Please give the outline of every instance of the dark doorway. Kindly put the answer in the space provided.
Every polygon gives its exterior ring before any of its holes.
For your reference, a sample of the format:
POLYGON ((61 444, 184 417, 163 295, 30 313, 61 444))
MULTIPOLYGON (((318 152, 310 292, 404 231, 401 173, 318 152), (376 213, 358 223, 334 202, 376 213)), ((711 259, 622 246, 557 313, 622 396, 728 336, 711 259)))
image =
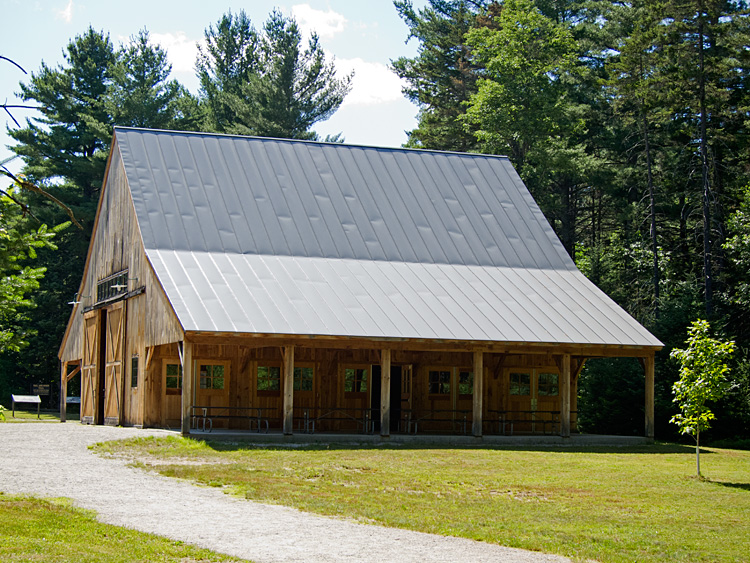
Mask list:
POLYGON ((106 341, 107 327, 107 311, 102 309, 101 313, 99 331, 99 356, 97 364, 98 368, 98 390, 95 421, 96 425, 104 425, 105 392, 106 368, 107 358, 106 351, 107 345, 106 341))
MULTIPOLYGON (((390 432, 398 432, 401 415, 401 396, 402 374, 401 366, 391 366, 390 401, 390 432)), ((371 371, 372 375, 371 398, 371 409, 375 432, 380 432, 381 428, 380 421, 381 395, 382 383, 382 369, 380 365, 372 365, 371 371)))

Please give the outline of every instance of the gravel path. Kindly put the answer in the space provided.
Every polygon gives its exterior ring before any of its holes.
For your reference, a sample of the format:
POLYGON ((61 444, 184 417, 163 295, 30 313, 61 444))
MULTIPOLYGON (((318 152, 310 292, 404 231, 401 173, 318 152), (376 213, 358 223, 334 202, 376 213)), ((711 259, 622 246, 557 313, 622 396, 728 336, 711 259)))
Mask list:
POLYGON ((70 498, 79 506, 95 510, 101 521, 153 533, 258 562, 357 562, 365 560, 391 562, 566 562, 565 558, 503 547, 467 540, 362 524, 304 513, 290 508, 260 504, 232 497, 215 488, 199 487, 186 482, 127 467, 124 460, 103 458, 90 452, 86 447, 94 442, 138 436, 175 434, 167 431, 85 426, 71 422, 66 424, 40 423, 0 424, 0 442, 3 453, 0 463, 0 490, 6 492, 70 498))

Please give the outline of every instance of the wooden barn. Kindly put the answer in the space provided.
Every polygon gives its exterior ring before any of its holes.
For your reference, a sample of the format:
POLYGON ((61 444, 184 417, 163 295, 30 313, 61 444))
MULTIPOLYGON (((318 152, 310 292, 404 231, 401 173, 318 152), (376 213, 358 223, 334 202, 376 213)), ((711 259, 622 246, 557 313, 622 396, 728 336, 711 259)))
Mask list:
POLYGON ((59 353, 63 395, 71 378, 81 377, 81 419, 83 423, 196 429, 224 428, 274 432, 455 433, 473 434, 546 433, 568 436, 575 430, 577 377, 587 358, 639 357, 645 370, 645 436, 653 437, 654 354, 663 345, 589 281, 577 269, 506 157, 208 134, 116 128, 82 282, 59 353))

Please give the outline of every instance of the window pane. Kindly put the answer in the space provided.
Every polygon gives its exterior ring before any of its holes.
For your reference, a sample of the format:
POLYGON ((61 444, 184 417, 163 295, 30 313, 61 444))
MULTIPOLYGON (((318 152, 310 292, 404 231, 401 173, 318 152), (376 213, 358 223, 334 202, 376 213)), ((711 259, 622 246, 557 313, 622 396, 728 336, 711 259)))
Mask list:
POLYGON ((539 373, 539 387, 538 391, 540 396, 557 396, 559 393, 558 374, 554 373, 539 373))
POLYGON ((459 374, 459 394, 465 394, 463 395, 473 394, 473 390, 474 378, 473 372, 461 371, 459 374))
POLYGON ((172 363, 166 365, 166 389, 181 389, 182 377, 182 368, 180 364, 172 363))
POLYGON ((434 370, 429 372, 429 394, 443 394, 450 395, 450 384, 451 372, 443 370, 434 370))
POLYGON ((530 395, 530 373, 510 373, 510 395, 530 395))
POLYGON ((257 377, 257 389, 260 391, 280 391, 280 368, 277 366, 258 366, 257 377))
POLYGON ((136 388, 138 385, 138 360, 139 360, 138 356, 133 356, 131 360, 131 387, 136 388))
POLYGON ((294 368, 294 391, 313 391, 313 368, 306 367, 304 368, 294 368))

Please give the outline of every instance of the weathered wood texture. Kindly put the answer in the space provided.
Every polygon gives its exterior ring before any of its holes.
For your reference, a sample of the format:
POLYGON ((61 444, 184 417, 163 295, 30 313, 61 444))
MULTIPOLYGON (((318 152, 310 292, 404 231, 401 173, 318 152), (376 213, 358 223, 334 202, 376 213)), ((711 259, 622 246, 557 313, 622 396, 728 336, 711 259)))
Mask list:
MULTIPOLYGON (((99 281, 115 273, 128 269, 128 291, 145 286, 145 309, 148 315, 140 315, 137 325, 128 321, 128 334, 138 339, 141 346, 152 346, 182 340, 182 330, 147 259, 140 235, 131 196, 118 150, 114 150, 108 167, 83 277, 78 303, 74 307, 59 354, 61 361, 73 361, 81 359, 83 354, 83 313, 85 308, 90 307, 96 302, 97 286, 99 281)), ((133 349, 129 342, 125 348, 133 349)))

